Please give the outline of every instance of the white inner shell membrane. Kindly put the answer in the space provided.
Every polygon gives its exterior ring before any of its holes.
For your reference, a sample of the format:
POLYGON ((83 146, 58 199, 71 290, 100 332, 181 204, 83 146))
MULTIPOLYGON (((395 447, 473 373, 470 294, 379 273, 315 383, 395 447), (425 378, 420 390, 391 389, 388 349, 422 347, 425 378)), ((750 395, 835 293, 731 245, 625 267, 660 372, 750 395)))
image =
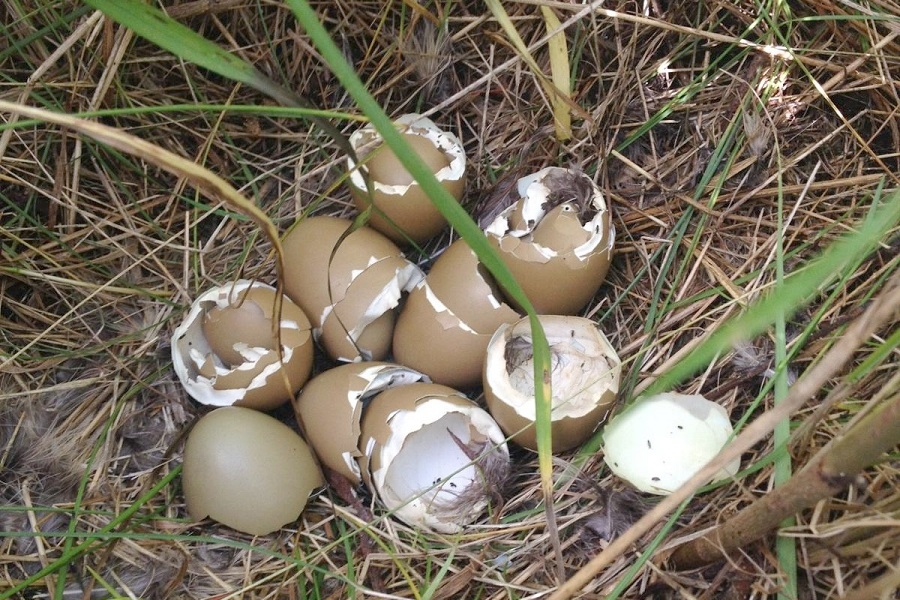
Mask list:
MULTIPOLYGON (((660 494, 671 493, 691 477, 720 451, 732 433, 733 429, 727 414, 721 406, 700 396, 669 393, 648 398, 640 401, 612 420, 603 432, 605 460, 613 472, 645 492, 660 494)), ((739 470, 741 460, 737 459, 715 474, 713 480, 728 478, 739 470)))
MULTIPOLYGON (((606 349, 598 344, 594 338, 571 337, 560 341, 550 340, 551 364, 552 405, 551 413, 554 418, 581 416, 596 408, 596 401, 607 389, 611 389, 615 381, 615 371, 605 357, 606 349)), ((536 420, 536 409, 534 399, 534 360, 532 355, 515 367, 509 374, 509 383, 518 394, 515 404, 507 400, 519 414, 528 419, 536 420)))
MULTIPOLYGON (((510 229, 509 216, 516 210, 516 202, 504 209, 484 231, 498 238, 509 236, 522 238, 532 233, 539 222, 552 207, 548 201, 551 190, 542 182, 553 167, 549 167, 528 176, 518 179, 517 188, 522 204, 522 215, 526 222, 532 224, 529 228, 521 230, 510 229)), ((588 241, 571 250, 581 261, 596 249, 604 237, 602 219, 607 209, 605 201, 600 191, 596 189, 591 201, 597 212, 590 222, 582 224, 582 228, 591 235, 588 241)), ((535 248, 548 259, 555 257, 558 253, 554 250, 538 244, 534 244, 535 248)), ((611 223, 607 250, 611 252, 615 238, 611 223)))
MULTIPOLYGON (((448 157, 450 163, 438 171, 435 176, 438 181, 454 181, 460 179, 465 174, 465 153, 461 142, 454 134, 442 131, 431 119, 417 114, 408 114, 400 117, 394 122, 400 132, 419 135, 429 140, 448 157)), ((361 160, 381 142, 381 137, 373 126, 369 125, 353 133, 349 140, 352 147, 357 150, 361 150, 361 160)), ((374 189, 387 194, 404 196, 412 185, 418 185, 415 181, 407 185, 389 185, 373 180, 374 189)), ((351 183, 359 189, 366 189, 365 182, 352 158, 348 157, 348 161, 351 183)))
POLYGON ((391 434, 387 442, 381 449, 381 468, 371 474, 376 488, 387 508, 396 510, 397 516, 411 524, 424 524, 441 531, 452 532, 476 519, 487 503, 486 495, 481 501, 471 501, 465 506, 456 506, 459 494, 465 492, 471 494, 470 486, 482 487, 478 469, 447 431, 449 430, 466 446, 472 441, 473 431, 508 455, 503 433, 487 412, 475 406, 468 408, 452 404, 437 398, 421 401, 414 411, 400 410, 388 417, 391 434))
MULTIPOLYGON (((233 300, 239 298, 239 293, 250 287, 272 287, 258 283, 252 286, 250 281, 242 280, 207 291, 195 300, 184 320, 173 333, 173 368, 189 395, 201 403, 216 406, 230 406, 245 397, 247 391, 265 385, 268 378, 281 369, 282 365, 277 361, 269 365, 257 374, 246 387, 232 390, 214 388, 217 379, 200 375, 199 368, 211 357, 217 375, 226 375, 231 372, 254 370, 259 359, 274 351, 268 349, 248 346, 243 343, 234 344, 234 349, 246 360, 242 364, 229 367, 212 351, 202 329, 203 317, 214 308, 228 308, 233 300)), ((280 328, 300 330, 298 322, 282 319, 280 328)), ((293 353, 293 348, 282 345, 282 354, 285 362, 289 361, 293 353)))

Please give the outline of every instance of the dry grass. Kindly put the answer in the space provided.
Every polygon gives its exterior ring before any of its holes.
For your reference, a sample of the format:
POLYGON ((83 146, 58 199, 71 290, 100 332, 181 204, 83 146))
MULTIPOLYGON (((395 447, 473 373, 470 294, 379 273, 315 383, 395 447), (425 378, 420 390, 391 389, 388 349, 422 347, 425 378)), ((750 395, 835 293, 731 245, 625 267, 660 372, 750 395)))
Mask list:
MULTIPOLYGON (((147 494, 180 463, 180 434, 202 410, 179 389, 168 362, 168 338, 191 299, 206 288, 242 274, 272 279, 269 247, 250 222, 201 197, 185 182, 65 130, 34 123, 0 133, 0 528, 0 595, 69 552, 65 582, 56 584, 57 571, 31 584, 21 597, 122 595, 149 598, 343 598, 348 597, 539 598, 557 586, 552 548, 544 524, 535 458, 515 452, 515 476, 503 508, 456 538, 425 534, 379 515, 369 523, 329 489, 318 496, 298 523, 266 538, 251 539, 211 523, 193 523, 186 517, 177 482, 147 494)), ((608 281, 585 314, 597 318, 629 369, 623 402, 693 346, 698 338, 774 285, 781 205, 787 273, 798 268, 866 216, 881 188, 896 188, 900 171, 900 19, 900 7, 888 1, 863 5, 817 0, 787 8, 795 19, 780 35, 751 2, 606 2, 595 12, 580 4, 550 3, 566 28, 573 68, 573 99, 591 118, 575 120, 572 140, 556 142, 549 99, 480 2, 448 3, 449 9, 407 2, 341 0, 317 3, 323 21, 389 114, 426 110, 465 141, 471 167, 467 206, 476 217, 488 212, 497 179, 552 164, 576 166, 596 175, 613 206, 619 243, 608 281), (765 43, 792 48, 793 60, 765 50, 765 43)), ((255 110, 198 110, 174 105, 272 106, 267 97, 181 62, 73 2, 53 2, 36 9, 3 0, 0 98, 72 113, 113 109, 100 119, 204 165, 253 198, 283 230, 304 211, 351 215, 339 151, 307 123, 255 110)), ((800 598, 839 598, 900 570, 900 497, 896 453, 841 494, 800 515, 797 524, 780 532, 798 544, 800 598)), ((773 487, 769 441, 744 458, 746 476, 694 500, 622 597, 726 599, 775 598, 782 580, 770 537, 722 564, 691 573, 666 570, 667 551, 730 516, 773 487)), ((275 2, 182 3, 168 12, 325 108, 354 113, 353 105, 306 41, 289 11, 275 2)), ((556 496, 566 573, 571 574, 632 521, 645 501, 621 487, 594 454, 556 496)), ((787 323, 790 374, 801 374, 826 351, 897 269, 897 235, 787 323)), ((848 372, 885 347, 888 353, 840 390, 825 412, 812 402, 792 419, 801 428, 788 449, 799 466, 830 440, 890 382, 899 364, 891 327, 848 358, 848 372)), ((735 421, 770 407, 773 395, 759 392, 773 374, 775 336, 761 336, 722 358, 685 387, 723 403, 735 421)), ((506 9, 539 63, 549 73, 539 4, 507 2, 506 9)), ((585 597, 607 595, 645 545, 637 545, 591 582, 585 597)), ((347 133, 359 125, 349 120, 336 123, 347 133)), ((426 249, 445 247, 449 234, 426 249)))

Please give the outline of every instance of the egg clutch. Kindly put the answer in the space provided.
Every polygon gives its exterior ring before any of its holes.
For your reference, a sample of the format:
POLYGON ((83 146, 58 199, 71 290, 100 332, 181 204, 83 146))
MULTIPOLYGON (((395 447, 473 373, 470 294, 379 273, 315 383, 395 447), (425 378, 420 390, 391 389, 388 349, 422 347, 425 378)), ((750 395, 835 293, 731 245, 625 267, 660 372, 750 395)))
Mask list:
MULTIPOLYGON (((373 128, 366 126, 350 137, 360 164, 348 159, 348 185, 357 207, 372 210, 367 226, 356 227, 351 220, 328 216, 305 216, 284 234, 284 297, 279 299, 274 287, 258 281, 236 280, 199 295, 174 333, 171 346, 174 371, 191 398, 216 408, 202 417, 190 432, 184 449, 183 489, 188 512, 195 521, 208 517, 242 532, 263 536, 297 519, 312 492, 325 484, 320 464, 374 493, 391 515, 415 527, 453 534, 475 521, 494 500, 509 471, 508 441, 536 450, 532 340, 529 321, 500 288, 462 239, 450 244, 425 273, 405 256, 403 246, 426 242, 448 224, 373 128), (291 401, 303 439, 293 429, 263 412, 291 401), (340 365, 310 378, 315 344, 340 365), (483 387, 486 407, 481 407, 465 394, 483 387), (362 171, 368 175, 373 195, 370 199, 362 171)), ((483 231, 539 313, 551 350, 553 452, 576 448, 594 432, 615 403, 621 370, 619 357, 595 322, 574 315, 593 299, 604 279, 612 258, 614 230, 604 196, 587 174, 552 166, 518 179, 512 200, 483 231)), ((406 114, 394 123, 449 193, 460 200, 465 187, 466 158, 460 141, 423 116, 406 114)), ((714 456, 727 437, 709 444, 714 456)), ((627 479, 618 463, 613 470, 627 479)))

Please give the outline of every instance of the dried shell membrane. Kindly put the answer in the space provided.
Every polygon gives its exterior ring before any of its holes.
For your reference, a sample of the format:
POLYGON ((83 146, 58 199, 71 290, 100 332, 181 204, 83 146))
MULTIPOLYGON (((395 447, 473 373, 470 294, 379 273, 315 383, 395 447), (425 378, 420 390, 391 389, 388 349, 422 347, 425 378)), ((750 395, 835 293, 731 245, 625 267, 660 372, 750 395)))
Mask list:
MULTIPOLYGON (((351 156, 347 160, 350 190, 357 208, 365 210, 370 202, 361 169, 368 171, 374 190, 373 203, 385 216, 373 210, 370 221, 371 226, 397 242, 406 242, 406 235, 415 242, 422 242, 439 233, 448 223, 392 151, 384 144, 375 128, 369 125, 352 134, 349 141, 363 163, 359 169, 351 156)), ((458 200, 464 191, 466 161, 463 145, 454 134, 442 131, 432 120, 417 114, 406 114, 395 120, 395 124, 416 153, 431 169, 445 189, 458 200)))
MULTIPOLYGON (((613 472, 644 492, 665 495, 671 493, 689 479, 719 453, 734 431, 728 415, 722 406, 699 395, 687 395, 675 393, 664 393, 641 399, 611 420, 603 431, 605 461, 613 472)), ((740 469, 740 459, 735 459, 713 477, 712 482, 732 477, 740 469)))
POLYGON ((393 514, 409 524, 446 533, 455 533, 474 521, 498 493, 509 473, 509 455, 502 431, 489 414, 452 388, 435 384, 416 383, 389 389, 373 398, 364 413, 360 448, 363 452, 362 477, 393 514))
POLYGON ((195 399, 204 404, 219 406, 236 405, 265 410, 284 404, 307 381, 312 368, 313 348, 310 323, 303 311, 287 298, 283 298, 280 327, 281 349, 284 362, 280 362, 272 329, 276 289, 258 282, 240 280, 207 291, 195 300, 184 320, 174 331, 171 346, 174 371, 187 392, 195 399))
POLYGON ((295 414, 310 444, 322 463, 342 475, 356 485, 362 480, 358 460, 363 456, 359 450, 361 431, 361 422, 364 404, 372 397, 392 387, 418 382, 428 382, 428 377, 407 367, 384 362, 360 362, 341 365, 323 372, 312 379, 306 384, 294 403, 295 414))
MULTIPOLYGON (((618 392, 621 364, 616 352, 594 322, 580 317, 545 315, 539 317, 549 343, 551 358, 552 411, 551 416, 552 450, 557 453, 577 446, 587 439, 610 410, 618 392)), ((499 328, 489 343, 484 369, 484 388, 486 403, 491 413, 506 433, 519 445, 533 450, 537 449, 535 425, 536 411, 534 392, 534 363, 529 319, 525 318, 512 325, 504 325, 499 328)))
POLYGON ((600 190, 587 175, 573 170, 556 167, 549 167, 518 180, 516 188, 520 199, 502 211, 484 231, 538 312, 545 314, 575 314, 596 294, 608 270, 612 255, 614 232, 606 202, 600 190))

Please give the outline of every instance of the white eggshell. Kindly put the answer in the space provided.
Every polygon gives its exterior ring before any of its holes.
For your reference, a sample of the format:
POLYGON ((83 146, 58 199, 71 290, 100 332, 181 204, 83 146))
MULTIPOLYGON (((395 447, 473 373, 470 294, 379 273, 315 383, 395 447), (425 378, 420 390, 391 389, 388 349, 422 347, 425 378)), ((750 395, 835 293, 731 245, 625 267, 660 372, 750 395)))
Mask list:
MULTIPOLYGON (((723 407, 698 395, 664 393, 640 400, 610 421, 603 432, 605 461, 614 473, 643 492, 668 495, 689 479, 718 454, 734 431, 728 415, 723 407)), ((718 481, 732 476, 740 469, 740 460, 736 459, 716 474, 711 481, 718 481)))

